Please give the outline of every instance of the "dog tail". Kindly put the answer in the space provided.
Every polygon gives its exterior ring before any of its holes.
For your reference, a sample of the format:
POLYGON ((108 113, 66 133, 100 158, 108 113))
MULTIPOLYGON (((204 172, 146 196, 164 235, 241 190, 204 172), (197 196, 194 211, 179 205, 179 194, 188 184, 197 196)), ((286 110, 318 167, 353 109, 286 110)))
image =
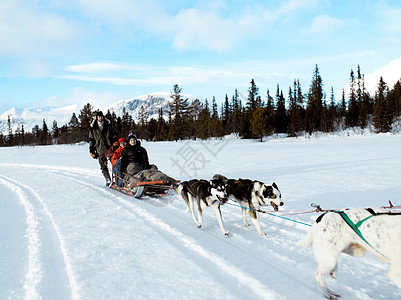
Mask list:
POLYGON ((303 247, 307 248, 311 246, 313 242, 313 237, 312 233, 313 227, 304 238, 296 243, 297 246, 303 247))

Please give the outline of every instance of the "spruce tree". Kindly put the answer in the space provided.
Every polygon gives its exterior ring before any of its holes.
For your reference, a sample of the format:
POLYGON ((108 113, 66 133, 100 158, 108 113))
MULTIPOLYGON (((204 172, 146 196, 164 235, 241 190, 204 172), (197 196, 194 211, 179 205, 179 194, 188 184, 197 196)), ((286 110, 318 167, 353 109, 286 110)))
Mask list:
POLYGON ((373 120, 374 126, 377 132, 387 132, 391 129, 391 125, 392 121, 390 118, 388 108, 389 110, 388 99, 388 88, 382 77, 380 78, 375 95, 375 99, 374 110, 373 120))
POLYGON ((188 99, 184 99, 181 95, 181 87, 180 89, 177 83, 173 87, 173 91, 170 96, 173 101, 169 104, 169 108, 172 115, 172 122, 170 127, 170 131, 169 136, 174 140, 183 139, 187 137, 188 131, 188 99))
POLYGON ((255 136, 259 136, 260 143, 261 141, 262 143, 263 136, 267 127, 265 126, 267 119, 266 112, 265 108, 261 107, 260 107, 253 113, 251 121, 251 130, 253 135, 255 136))
POLYGON ((200 112, 198 120, 198 136, 203 140, 205 140, 209 138, 211 134, 211 124, 210 126, 211 120, 211 116, 209 107, 207 99, 206 99, 204 104, 200 112))
POLYGON ((275 131, 275 109, 274 100, 272 96, 270 96, 270 93, 268 88, 267 90, 266 101, 266 105, 265 109, 266 113, 265 133, 268 135, 269 135, 275 131))
POLYGON ((314 70, 313 77, 309 90, 307 97, 308 97, 308 101, 307 105, 306 116, 307 130, 310 134, 316 131, 321 130, 321 122, 323 102, 323 96, 324 96, 322 79, 320 75, 318 66, 316 65, 314 70))
POLYGON ((296 94, 294 98, 294 95, 291 87, 289 87, 288 98, 289 105, 288 112, 288 132, 290 137, 294 137, 296 136, 297 126, 296 127, 297 119, 297 111, 296 94))
POLYGON ((276 107, 276 111, 275 115, 276 119, 275 125, 277 134, 278 133, 287 133, 288 127, 287 117, 286 113, 285 102, 285 98, 283 97, 283 93, 279 88, 279 84, 277 84, 277 88, 276 99, 277 102, 276 107))
POLYGON ((349 97, 348 116, 347 125, 351 127, 357 126, 358 124, 359 111, 358 106, 357 99, 356 86, 356 82, 353 70, 351 68, 349 88, 350 86, 349 97))

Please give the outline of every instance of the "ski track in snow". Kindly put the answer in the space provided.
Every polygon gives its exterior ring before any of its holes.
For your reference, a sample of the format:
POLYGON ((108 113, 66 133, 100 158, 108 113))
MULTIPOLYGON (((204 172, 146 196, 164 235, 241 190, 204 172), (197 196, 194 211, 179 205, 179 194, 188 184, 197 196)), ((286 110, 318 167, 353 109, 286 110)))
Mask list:
POLYGON ((28 238, 29 262, 28 272, 24 286, 25 296, 26 299, 36 299, 41 298, 38 291, 41 287, 44 275, 43 264, 43 247, 46 246, 41 239, 41 227, 38 221, 41 219, 40 214, 40 208, 36 206, 34 199, 35 197, 38 204, 42 206, 43 210, 50 221, 57 235, 58 241, 63 258, 64 267, 68 277, 69 284, 71 291, 71 295, 72 299, 79 299, 79 290, 70 264, 68 255, 65 249, 63 240, 54 218, 37 192, 27 185, 0 174, 0 183, 6 186, 17 194, 20 201, 25 208, 27 228, 26 237, 28 238), (29 197, 26 192, 30 193, 34 197, 29 197))
POLYGON ((23 206, 26 214, 26 232, 25 236, 28 240, 28 270, 24 282, 23 287, 25 298, 30 298, 35 299, 39 297, 38 291, 38 287, 41 282, 43 271, 41 267, 40 254, 40 249, 41 245, 38 230, 38 223, 34 207, 22 189, 15 185, 10 184, 8 181, 12 181, 8 178, 0 175, 0 183, 4 185, 15 193, 16 193, 20 202, 23 206))

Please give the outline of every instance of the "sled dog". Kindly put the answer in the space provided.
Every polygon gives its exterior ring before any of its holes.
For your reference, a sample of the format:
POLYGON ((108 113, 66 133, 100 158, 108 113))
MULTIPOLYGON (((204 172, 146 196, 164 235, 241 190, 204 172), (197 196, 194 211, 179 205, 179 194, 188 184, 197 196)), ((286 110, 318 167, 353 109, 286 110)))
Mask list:
POLYGON ((275 211, 278 211, 278 206, 282 206, 281 195, 278 186, 274 183, 267 185, 259 181, 254 181, 247 179, 227 179, 224 175, 216 174, 213 179, 221 180, 227 184, 227 194, 228 198, 233 200, 240 204, 242 212, 242 217, 245 227, 251 226, 246 222, 246 211, 248 211, 252 221, 260 235, 265 236, 266 234, 262 231, 258 215, 258 211, 262 205, 263 206, 271 205, 275 211))
POLYGON ((224 229, 220 206, 220 205, 225 203, 227 199, 225 184, 220 180, 209 180, 211 181, 194 179, 192 180, 183 182, 175 186, 175 191, 183 197, 187 204, 196 225, 200 228, 203 222, 202 209, 207 206, 210 206, 214 208, 221 230, 224 235, 229 235, 229 232, 224 229), (197 211, 197 218, 195 214, 195 208, 197 211))
POLYGON ((358 208, 327 212, 318 218, 305 238, 297 243, 298 246, 308 247, 313 244, 314 254, 318 264, 315 274, 317 282, 323 292, 325 297, 329 299, 335 299, 341 296, 328 288, 325 281, 325 274, 330 272, 330 275, 335 279, 337 270, 338 256, 343 253, 358 257, 362 257, 368 252, 380 260, 391 264, 387 276, 401 289, 401 214, 396 212, 358 208))

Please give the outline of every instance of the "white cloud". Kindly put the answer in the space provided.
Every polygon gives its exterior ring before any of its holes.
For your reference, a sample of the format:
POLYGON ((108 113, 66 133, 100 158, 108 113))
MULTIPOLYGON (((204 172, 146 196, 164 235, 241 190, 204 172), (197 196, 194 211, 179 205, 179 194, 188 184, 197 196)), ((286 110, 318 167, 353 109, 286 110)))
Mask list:
POLYGON ((381 76, 387 84, 390 90, 396 82, 401 79, 401 57, 391 61, 386 65, 379 69, 369 74, 365 74, 365 83, 368 90, 373 96, 377 88, 377 85, 381 76))
POLYGON ((240 72, 236 69, 216 67, 186 66, 163 66, 141 65, 125 65, 114 63, 104 64, 94 63, 82 64, 84 65, 69 66, 66 68, 70 73, 58 76, 56 78, 99 83, 106 83, 114 85, 137 86, 171 86, 177 83, 188 85, 189 84, 198 84, 207 82, 224 81, 238 81, 239 78, 245 79, 246 83, 252 74, 245 72, 240 72), (99 71, 96 75, 92 73, 93 69, 99 71), (111 70, 117 71, 114 74, 111 70), (100 72, 102 70, 105 72, 100 72))
POLYGON ((121 64, 114 63, 96 62, 94 63, 83 64, 77 65, 71 65, 66 67, 66 70, 71 72, 84 73, 97 73, 102 72, 115 71, 129 69, 129 67, 125 65, 121 64))
POLYGON ((48 12, 33 6, 31 2, 21 1, 18 0, 14 1, 0 1, 0 53, 7 56, 32 57, 40 55, 44 52, 48 53, 50 52, 55 53, 64 49, 74 41, 78 34, 78 30, 76 30, 76 26, 66 19, 55 13, 48 12))
POLYGON ((40 106, 60 106, 61 102, 63 106, 70 105, 76 105, 78 109, 74 109, 79 113, 80 108, 81 110, 85 104, 89 103, 97 109, 107 107, 111 103, 121 98, 121 95, 117 95, 109 92, 101 93, 82 88, 74 88, 69 94, 64 97, 56 96, 50 97, 37 104, 40 106))
POLYGON ((141 1, 123 0, 110 1, 106 0, 76 0, 76 4, 82 11, 84 15, 97 21, 106 24, 115 30, 126 30, 152 36, 171 42, 173 47, 180 50, 197 49, 209 49, 219 51, 224 51, 247 38, 257 35, 268 25, 288 14, 315 4, 317 0, 294 0, 286 1, 277 7, 271 8, 258 4, 250 4, 238 12, 229 5, 220 1, 203 2, 201 6, 180 9, 177 13, 168 13, 164 2, 156 0, 141 1))
POLYGON ((311 27, 311 31, 315 33, 324 33, 330 31, 334 31, 334 30, 342 25, 342 21, 336 18, 332 17, 328 15, 319 15, 312 20, 311 27))

